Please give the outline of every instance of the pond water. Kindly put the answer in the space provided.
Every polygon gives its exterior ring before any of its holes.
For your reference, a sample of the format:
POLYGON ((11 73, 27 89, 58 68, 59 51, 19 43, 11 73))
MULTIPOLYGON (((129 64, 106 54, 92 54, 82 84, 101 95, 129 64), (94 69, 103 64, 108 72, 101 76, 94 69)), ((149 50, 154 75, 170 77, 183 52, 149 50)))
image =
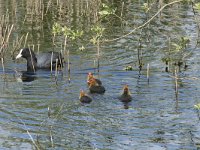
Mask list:
MULTIPOLYGON (((198 38, 198 29, 191 6, 179 3, 167 8, 147 27, 143 31, 139 30, 128 36, 112 42, 101 43, 100 60, 100 64, 99 73, 96 67, 96 47, 91 44, 85 44, 85 50, 81 51, 76 47, 82 45, 81 41, 75 45, 70 45, 70 63, 71 69, 69 82, 69 76, 67 72, 67 63, 63 70, 58 72, 57 83, 54 76, 55 72, 52 73, 46 70, 38 70, 34 76, 30 78, 31 82, 23 82, 19 75, 21 71, 26 71, 26 61, 22 59, 14 61, 9 57, 10 53, 6 54, 4 70, 0 66, 0 149, 96 149, 124 149, 128 150, 137 149, 151 149, 155 150, 174 149, 198 149, 200 144, 200 130, 198 112, 194 109, 194 105, 200 103, 199 56, 200 47, 196 46, 196 42, 198 38), (79 101, 79 93, 81 89, 88 91, 86 79, 88 72, 93 72, 97 78, 100 78, 107 91, 103 95, 95 94, 89 94, 94 100, 89 104, 82 105, 79 101), (129 85, 133 100, 126 105, 118 100, 118 96, 122 93, 122 89, 125 84, 129 85), (187 37, 191 40, 184 49, 173 51, 168 50, 179 42, 182 37, 187 37), (141 71, 138 66, 138 50, 140 46, 142 66, 141 71), (187 67, 182 66, 179 68, 174 64, 181 60, 187 64, 187 67), (177 79, 178 92, 176 92, 176 81, 174 77, 174 73, 177 68, 178 81, 177 79), (169 65, 166 65, 163 59, 170 58, 169 65), (123 69, 128 66, 132 66, 133 70, 129 71, 123 69), (147 77, 147 67, 149 63, 149 77, 149 83, 147 77)), ((93 20, 92 16, 85 19, 84 16, 79 16, 76 8, 89 6, 88 11, 91 11, 95 4, 88 4, 87 1, 67 1, 62 4, 68 8, 65 13, 67 17, 63 20, 57 20, 53 17, 60 17, 53 13, 53 6, 57 4, 52 3, 48 14, 42 25, 36 21, 31 24, 28 20, 30 17, 28 11, 31 2, 20 1, 7 3, 2 0, 0 1, 1 15, 5 14, 7 9, 16 9, 16 16, 11 18, 11 24, 14 19, 16 28, 13 32, 13 37, 20 36, 26 32, 30 33, 28 41, 30 45, 40 43, 40 51, 48 51, 52 49, 52 42, 50 38, 50 27, 54 21, 67 22, 66 19, 71 17, 70 23, 72 27, 76 26, 78 27, 90 26, 93 20), (69 10, 75 10, 71 13, 69 10)), ((106 20, 103 23, 106 29, 105 38, 112 39, 123 35, 144 22, 147 16, 141 8, 142 2, 134 2, 128 1, 124 3, 117 1, 112 5, 116 7, 119 15, 121 13, 120 9, 123 5, 123 19, 121 22, 118 17, 110 21, 106 20)), ((152 9, 148 19, 157 11, 156 4, 152 4, 152 9)), ((54 49, 58 51, 62 48, 58 47, 54 49)), ((62 42, 59 37, 56 42, 62 42)), ((16 49, 15 55, 20 50, 16 49)), ((32 1, 36 3, 44 1, 32 1)), ((49 4, 47 0, 45 6, 49 4)), ((10 43, 14 42, 10 39, 10 43)))

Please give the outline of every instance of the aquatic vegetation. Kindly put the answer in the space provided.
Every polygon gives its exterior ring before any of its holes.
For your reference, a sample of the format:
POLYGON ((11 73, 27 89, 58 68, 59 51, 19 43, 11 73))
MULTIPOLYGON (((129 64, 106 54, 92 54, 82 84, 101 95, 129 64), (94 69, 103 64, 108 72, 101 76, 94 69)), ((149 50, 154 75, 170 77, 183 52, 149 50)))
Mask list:
POLYGON ((133 67, 129 65, 127 66, 126 66, 122 69, 128 71, 132 71, 133 69, 133 67))
POLYGON ((104 17, 108 15, 112 15, 115 14, 116 10, 117 9, 109 7, 106 3, 102 3, 102 7, 100 11, 98 13, 102 16, 104 17))
POLYGON ((196 104, 194 106, 195 109, 200 110, 200 103, 196 104))
POLYGON ((200 1, 199 3, 195 3, 194 8, 198 11, 200 11, 200 1))
POLYGON ((100 61, 100 41, 103 35, 103 33, 105 29, 106 28, 104 28, 99 25, 95 25, 97 26, 93 26, 91 29, 91 30, 93 33, 93 35, 91 39, 90 38, 90 42, 94 43, 92 44, 96 46, 97 52, 97 65, 98 71, 99 73, 100 61))

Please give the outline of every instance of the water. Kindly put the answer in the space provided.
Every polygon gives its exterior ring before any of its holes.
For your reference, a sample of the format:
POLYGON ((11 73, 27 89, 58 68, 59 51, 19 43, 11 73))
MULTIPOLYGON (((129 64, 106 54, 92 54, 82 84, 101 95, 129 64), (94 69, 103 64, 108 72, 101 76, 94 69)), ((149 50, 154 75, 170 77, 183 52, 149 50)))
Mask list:
MULTIPOLYGON (((53 71, 53 77, 49 71, 40 70, 31 78, 31 82, 22 82, 19 70, 26 70, 26 65, 24 60, 13 61, 8 55, 5 60, 5 73, 0 66, 0 149, 48 149, 124 149, 128 150, 137 149, 151 149, 155 150, 174 149, 195 149, 199 148, 200 140, 199 132, 200 133, 198 113, 194 108, 195 104, 199 103, 199 92, 200 88, 199 83, 199 79, 194 79, 191 77, 199 77, 199 66, 198 57, 199 47, 195 48, 195 42, 197 38, 197 27, 194 21, 192 9, 179 4, 165 10, 161 17, 162 22, 157 19, 153 21, 149 28, 144 29, 140 37, 139 31, 125 38, 109 43, 103 43, 101 47, 100 66, 100 73, 94 67, 94 61, 96 57, 96 48, 90 44, 83 43, 86 49, 82 52, 76 47, 82 45, 81 41, 77 42, 77 45, 70 45, 71 51, 70 59, 71 65, 70 83, 68 79, 66 68, 59 72, 57 84, 56 84, 53 71), (97 77, 101 79, 106 90, 104 95, 90 94, 93 100, 90 104, 84 105, 80 104, 78 97, 81 89, 88 91, 86 80, 88 72, 93 72, 97 77), (179 38, 187 36, 191 39, 186 49, 179 52, 172 52, 170 56, 168 52, 169 46, 169 37, 172 42, 177 43, 179 38), (189 66, 185 69, 182 66, 178 74, 181 79, 178 80, 178 95, 175 93, 174 64, 181 56, 190 53, 185 60, 189 66), (133 99, 133 101, 125 105, 116 98, 121 94, 123 85, 129 85, 133 99), (142 59, 143 67, 141 71, 138 68, 138 59, 137 55, 138 43, 139 38, 142 38, 142 51, 143 55, 142 59), (166 72, 166 66, 162 59, 167 57, 171 57, 169 72, 166 72), (148 63, 150 66, 150 78, 148 83, 146 69, 148 63), (133 66, 133 71, 125 71, 123 68, 129 65, 133 66)), ((47 24, 52 24, 53 20, 47 19, 40 25, 34 24, 33 28, 31 28, 28 14, 24 24, 20 24, 20 19, 24 20, 25 8, 29 8, 29 2, 18 1, 17 6, 17 30, 13 33, 20 36, 28 31, 33 40, 28 40, 29 44, 35 44, 40 43, 40 49, 44 51, 50 50, 53 46, 49 37, 50 33, 49 27, 47 28, 47 24)), ((126 2, 124 5, 124 19, 129 24, 126 26, 121 26, 119 19, 113 19, 114 27, 104 21, 104 26, 108 29, 105 36, 110 39, 121 36, 123 32, 128 32, 136 25, 144 22, 145 15, 140 8, 141 4, 137 3, 126 2)), ((87 21, 81 17, 71 15, 72 21, 71 25, 80 27, 84 26, 83 23, 90 25, 94 18, 87 18, 87 21)), ((69 5, 69 10, 75 9, 79 6, 86 7, 86 1, 73 1, 74 3, 69 5)), ((14 2, 10 4, 0 1, 1 6, 11 7, 14 2)), ((116 3, 119 13, 122 5, 116 3)), ((66 18, 70 17, 70 13, 66 13, 66 18)), ((56 42, 63 42, 60 38, 56 42)), ((51 18, 51 12, 47 17, 51 18)), ((55 50, 60 50, 58 46, 55 50)), ((94 8, 89 5, 90 9, 94 8)))

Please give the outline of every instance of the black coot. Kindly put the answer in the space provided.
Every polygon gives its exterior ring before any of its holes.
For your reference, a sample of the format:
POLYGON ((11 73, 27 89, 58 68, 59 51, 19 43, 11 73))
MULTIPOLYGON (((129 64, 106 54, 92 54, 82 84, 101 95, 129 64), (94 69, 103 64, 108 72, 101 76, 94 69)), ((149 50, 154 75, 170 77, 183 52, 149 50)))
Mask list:
POLYGON ((20 58, 21 57, 25 58, 27 61, 27 71, 31 72, 35 72, 38 69, 51 69, 51 60, 52 62, 52 69, 55 69, 56 67, 56 59, 58 60, 57 63, 57 67, 63 67, 63 58, 61 54, 62 53, 56 52, 51 52, 36 54, 29 48, 22 48, 19 53, 16 57, 16 59, 20 58))

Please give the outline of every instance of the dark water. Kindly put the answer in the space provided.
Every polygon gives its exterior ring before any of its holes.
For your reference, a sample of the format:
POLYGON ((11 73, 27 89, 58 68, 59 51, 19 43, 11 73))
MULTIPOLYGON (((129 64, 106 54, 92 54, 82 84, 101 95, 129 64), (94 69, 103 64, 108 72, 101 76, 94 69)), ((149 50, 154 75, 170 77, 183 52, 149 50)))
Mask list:
MULTIPOLYGON (((95 69, 94 62, 96 58, 96 48, 90 44, 85 46, 86 49, 82 52, 75 46, 71 46, 72 49, 70 59, 71 65, 70 82, 69 84, 66 68, 59 72, 56 85, 54 75, 52 76, 50 71, 40 70, 31 78, 32 82, 21 82, 19 74, 19 70, 26 70, 26 65, 24 60, 14 61, 8 56, 5 61, 5 73, 0 66, 0 149, 94 149, 150 149, 154 150, 175 149, 195 149, 199 148, 200 140, 200 131, 198 114, 194 107, 199 101, 200 94, 199 67, 199 52, 200 48, 196 47, 197 33, 197 26, 194 20, 192 9, 181 4, 167 8, 161 15, 161 16, 152 22, 149 27, 116 41, 102 44, 101 48, 100 65, 100 73, 95 69), (85 105, 81 105, 78 99, 80 90, 88 91, 86 80, 87 72, 93 72, 97 77, 101 79, 106 89, 105 95, 90 94, 93 99, 92 103, 85 105), (177 43, 180 38, 185 36, 189 37, 190 41, 188 45, 184 50, 168 53, 169 45, 169 37, 172 42, 177 43), (121 94, 123 85, 129 84, 133 100, 125 106, 116 98, 121 94), (174 69, 179 67, 172 65, 184 55, 189 55, 183 61, 189 65, 186 69, 182 66, 177 73, 181 79, 178 79, 178 94, 175 93, 175 88, 174 69), (137 50, 139 46, 138 42, 140 37, 142 38, 142 59, 143 67, 141 72, 138 67, 138 55, 137 50), (170 71, 166 72, 166 64, 162 60, 167 57, 171 57, 171 61, 168 70, 170 71), (148 83, 147 76, 147 64, 150 64, 150 77, 148 83), (129 65, 133 67, 133 71, 125 71, 123 68, 129 65)), ((41 43, 41 51, 48 51, 53 47, 49 36, 49 29, 47 24, 52 25, 53 20, 47 19, 45 23, 42 23, 43 33, 40 32, 40 26, 35 25, 31 27, 28 21, 21 25, 20 23, 24 18, 26 8, 28 8, 28 2, 22 1, 17 1, 17 28, 15 31, 16 36, 31 30, 30 36, 35 40, 28 40, 29 43, 34 44, 41 43)), ((126 2, 124 8, 124 19, 128 24, 123 26, 118 19, 112 20, 113 25, 104 23, 105 27, 109 29, 106 33, 106 37, 110 39, 120 36, 145 21, 146 15, 142 12, 140 3, 136 3, 126 2)), ((72 25, 83 26, 82 22, 90 24, 92 20, 83 21, 84 19, 80 17, 81 22, 76 21, 72 12, 72 25)), ((84 2, 73 1, 74 3, 69 6, 84 6, 88 3, 84 2)), ((15 2, 10 3, 10 4, 0 1, 1 7, 5 6, 11 8, 15 2)), ((60 50, 58 46, 55 50, 60 50)))

